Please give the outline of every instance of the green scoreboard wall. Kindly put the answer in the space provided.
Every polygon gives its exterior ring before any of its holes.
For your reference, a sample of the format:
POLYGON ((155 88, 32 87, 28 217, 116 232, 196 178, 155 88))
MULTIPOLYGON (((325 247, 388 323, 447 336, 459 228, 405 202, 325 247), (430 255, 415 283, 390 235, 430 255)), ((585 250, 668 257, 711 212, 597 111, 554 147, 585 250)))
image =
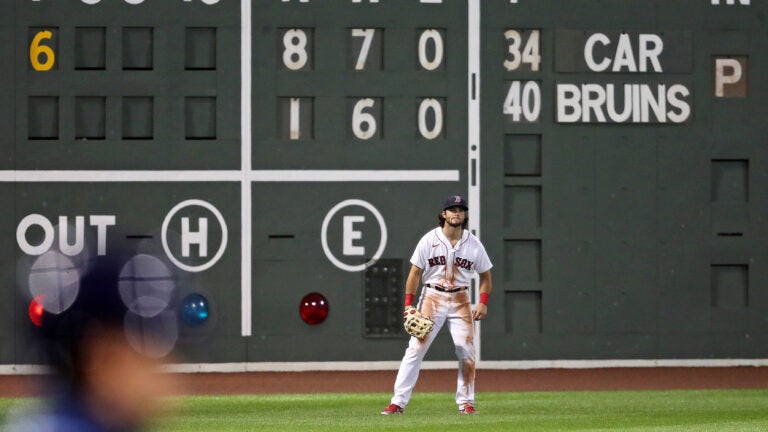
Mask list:
MULTIPOLYGON (((477 327, 483 360, 764 358, 768 353, 768 271, 766 264, 767 97, 768 39, 765 3, 746 0, 106 0, 12 0, 0 3, 0 142, 0 235, 7 239, 0 251, 0 360, 1 364, 35 364, 41 359, 26 334, 34 326, 27 309, 47 276, 78 268, 91 257, 125 247, 166 271, 142 276, 148 280, 170 280, 169 305, 196 293, 206 298, 210 315, 203 322, 185 323, 180 309, 171 309, 159 325, 171 330, 167 347, 189 363, 398 360, 407 340, 400 326, 403 284, 416 240, 435 224, 444 195, 466 193, 470 204, 470 229, 482 239, 494 263, 489 317, 477 327), (309 325, 298 314, 303 296, 315 292, 326 297, 330 312, 321 324, 309 325)), ((429 355, 430 360, 453 359, 451 339, 442 334, 429 355)), ((141 316, 153 326, 159 317, 141 316)))

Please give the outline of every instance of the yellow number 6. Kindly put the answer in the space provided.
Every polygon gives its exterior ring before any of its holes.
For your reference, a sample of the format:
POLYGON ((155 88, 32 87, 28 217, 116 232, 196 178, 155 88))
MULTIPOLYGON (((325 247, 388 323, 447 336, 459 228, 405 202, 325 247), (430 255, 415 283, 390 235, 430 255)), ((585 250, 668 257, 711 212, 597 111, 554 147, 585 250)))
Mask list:
POLYGON ((48 71, 53 67, 55 60, 55 55, 53 49, 48 46, 40 44, 43 39, 52 39, 52 33, 46 30, 45 31, 41 31, 36 34, 31 43, 29 53, 31 65, 37 71, 48 71), (39 62, 40 55, 42 54, 46 55, 46 59, 44 63, 39 62))

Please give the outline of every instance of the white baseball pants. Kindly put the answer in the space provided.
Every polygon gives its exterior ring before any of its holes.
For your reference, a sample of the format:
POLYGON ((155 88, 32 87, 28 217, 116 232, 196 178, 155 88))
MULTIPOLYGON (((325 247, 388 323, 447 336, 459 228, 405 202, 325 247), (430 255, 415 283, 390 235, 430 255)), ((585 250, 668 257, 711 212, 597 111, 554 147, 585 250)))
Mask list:
POLYGON ((423 342, 415 337, 411 337, 400 366, 394 386, 394 395, 390 402, 404 408, 409 401, 418 378, 422 361, 432 343, 443 325, 447 325, 452 337, 458 362, 458 373, 456 399, 456 403, 460 406, 466 403, 474 404, 475 360, 475 349, 473 341, 474 326, 471 316, 471 306, 468 289, 455 293, 447 293, 438 291, 432 288, 422 287, 422 294, 417 307, 423 314, 432 318, 435 324, 433 329, 423 342))

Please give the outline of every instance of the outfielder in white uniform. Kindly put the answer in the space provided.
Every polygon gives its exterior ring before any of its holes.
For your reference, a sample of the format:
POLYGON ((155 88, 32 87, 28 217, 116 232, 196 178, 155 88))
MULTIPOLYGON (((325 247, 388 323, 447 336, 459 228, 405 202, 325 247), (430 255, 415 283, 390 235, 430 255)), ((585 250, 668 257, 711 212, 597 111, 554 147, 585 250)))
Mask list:
POLYGON ((423 358, 443 325, 447 325, 453 340, 458 361, 458 375, 456 399, 461 414, 473 414, 477 412, 474 407, 475 360, 474 331, 473 320, 482 320, 487 315, 487 301, 492 288, 491 273, 492 264, 481 242, 467 228, 467 204, 463 197, 455 195, 447 198, 439 216, 440 226, 430 231, 421 238, 411 258, 412 265, 405 286, 405 309, 410 309, 420 284, 422 288, 416 309, 434 321, 434 329, 422 340, 412 335, 401 363, 394 386, 394 395, 389 406, 381 414, 401 414, 408 403, 418 378, 423 358), (480 302, 472 310, 469 287, 474 271, 480 275, 480 302))

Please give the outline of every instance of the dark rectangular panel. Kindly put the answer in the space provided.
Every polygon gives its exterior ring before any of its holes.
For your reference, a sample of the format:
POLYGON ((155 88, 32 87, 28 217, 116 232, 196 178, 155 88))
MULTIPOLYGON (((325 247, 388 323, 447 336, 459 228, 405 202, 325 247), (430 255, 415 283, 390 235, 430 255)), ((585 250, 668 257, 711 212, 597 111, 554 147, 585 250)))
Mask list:
POLYGON ((363 333, 365 337, 393 337, 400 338, 404 335, 403 320, 403 290, 405 282, 405 277, 403 270, 411 267, 404 265, 404 260, 394 259, 383 259, 365 269, 364 277, 365 303, 363 333))
POLYGON ((104 70, 106 67, 106 27, 77 27, 75 30, 75 70, 104 70))
POLYGON ((106 136, 106 98, 97 96, 83 96, 75 98, 75 139, 87 139, 104 140, 106 136))
POLYGON ((508 176, 537 176, 542 174, 541 168, 542 146, 541 134, 532 134, 530 135, 505 135, 504 144, 504 174, 508 176))
POLYGON ((154 28, 150 27, 127 27, 122 29, 122 68, 125 70, 149 70, 153 69, 154 61, 154 28))
POLYGON ((123 98, 122 113, 122 138, 131 140, 146 139, 153 139, 154 130, 154 102, 153 97, 149 96, 143 97, 127 97, 123 98))
POLYGON ((531 232, 541 227, 541 217, 542 188, 539 186, 506 186, 504 193, 504 207, 505 211, 504 226, 508 228, 512 228, 517 232, 531 232))
POLYGON ((185 69, 190 70, 215 70, 217 62, 217 45, 216 28, 186 28, 185 53, 185 69))
POLYGON ((28 130, 27 135, 29 140, 50 139, 59 139, 59 98, 54 96, 36 96, 28 98, 28 130))
POLYGON ((215 97, 185 97, 185 138, 190 140, 215 139, 217 135, 217 106, 215 97))

